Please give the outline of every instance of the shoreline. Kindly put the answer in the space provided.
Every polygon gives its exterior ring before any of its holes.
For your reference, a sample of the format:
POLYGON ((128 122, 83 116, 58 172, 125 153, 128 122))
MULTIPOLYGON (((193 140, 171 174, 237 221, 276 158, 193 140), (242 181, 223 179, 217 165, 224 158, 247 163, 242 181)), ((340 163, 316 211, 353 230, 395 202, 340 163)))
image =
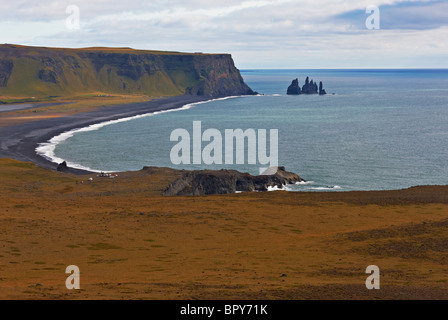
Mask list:
MULTIPOLYGON (((226 97, 214 97, 192 96, 183 95, 144 102, 112 106, 90 112, 80 113, 62 117, 46 119, 37 121, 4 127, 0 128, 0 158, 9 158, 21 161, 32 162, 40 167, 56 170, 58 164, 38 154, 36 150, 41 144, 46 143, 53 138, 66 132, 88 127, 95 124, 164 111, 179 109, 186 105, 226 97)), ((69 168, 67 172, 79 175, 93 174, 95 172, 91 171, 73 168, 69 168)))
POLYGON ((54 163, 61 163, 66 161, 69 168, 86 171, 87 172, 92 172, 101 173, 99 172, 111 173, 116 171, 109 171, 89 168, 80 163, 73 163, 60 158, 53 153, 58 144, 68 139, 79 132, 95 131, 107 126, 123 122, 131 121, 137 119, 154 116, 165 113, 187 110, 199 104, 215 101, 241 97, 239 96, 227 96, 229 97, 213 98, 210 100, 188 103, 177 108, 172 108, 165 110, 153 111, 128 117, 105 121, 93 124, 88 126, 67 131, 55 136, 48 141, 40 144, 36 149, 36 153, 40 156, 49 160, 54 163))
MULTIPOLYGON (((47 145, 56 145, 78 131, 87 129, 92 126, 104 126, 118 122, 131 120, 132 118, 150 116, 165 112, 182 110, 183 107, 194 104, 207 102, 215 100, 232 98, 238 96, 222 96, 212 97, 181 95, 182 96, 166 97, 149 101, 115 105, 102 108, 94 111, 77 113, 71 115, 0 127, 0 158, 8 158, 25 162, 31 162, 40 167, 56 171, 59 163, 50 160, 50 158, 38 152, 37 148, 47 145), (64 139, 51 144, 51 140, 66 134, 70 135, 64 139)), ((80 175, 96 174, 100 172, 94 169, 82 168, 82 164, 68 163, 68 169, 64 172, 80 175)), ((398 189, 382 190, 365 190, 366 192, 397 191, 421 187, 421 184, 398 189)), ((302 191, 300 192, 327 193, 329 190, 317 190, 315 191, 302 191)), ((350 191, 340 191, 335 193, 348 192, 361 192, 361 190, 354 190, 350 191)), ((437 187, 442 187, 446 185, 430 185, 437 187)))

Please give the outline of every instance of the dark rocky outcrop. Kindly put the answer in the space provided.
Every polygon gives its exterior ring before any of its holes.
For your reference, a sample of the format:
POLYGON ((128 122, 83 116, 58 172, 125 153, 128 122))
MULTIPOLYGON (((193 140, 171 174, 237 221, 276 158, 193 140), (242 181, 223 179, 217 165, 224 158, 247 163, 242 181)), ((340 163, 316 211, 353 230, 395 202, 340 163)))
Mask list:
POLYGON ((61 163, 57 166, 57 171, 62 172, 67 172, 69 169, 67 165, 66 161, 65 161, 61 163))
POLYGON ((238 191, 244 192, 257 191, 267 191, 269 187, 274 187, 276 186, 280 188, 287 184, 292 184, 304 180, 294 173, 287 172, 284 167, 278 167, 278 170, 274 170, 272 174, 268 174, 257 176, 253 176, 247 173, 243 173, 233 170, 222 170, 218 171, 208 170, 190 171, 185 173, 179 178, 170 184, 165 190, 163 194, 166 196, 185 195, 200 195, 225 194, 234 193, 238 191))
POLYGON ((13 62, 10 60, 0 60, 0 87, 6 87, 12 71, 13 67, 13 62))
POLYGON ((56 73, 52 70, 44 69, 40 70, 39 71, 38 76, 41 81, 45 82, 57 83, 57 77, 56 73))
POLYGON ((324 88, 323 90, 323 85, 322 80, 319 84, 319 95, 326 95, 326 92, 324 88))
POLYGON ((299 84, 298 79, 296 79, 292 81, 292 84, 288 87, 287 92, 288 95, 298 95, 302 93, 299 84))
POLYGON ((186 93, 189 94, 203 96, 226 96, 249 95, 257 95, 258 93, 252 90, 244 81, 238 69, 235 67, 234 62, 230 55, 226 54, 219 55, 195 55, 193 61, 196 85, 192 87, 187 88, 186 93))
POLYGON ((301 89, 299 85, 298 79, 293 80, 291 85, 288 87, 287 92, 288 95, 312 94, 314 94, 325 95, 326 93, 324 89, 323 90, 323 85, 321 81, 318 88, 317 82, 316 82, 308 77, 306 77, 305 84, 304 84, 301 89))
POLYGON ((305 94, 317 94, 318 92, 318 88, 316 82, 315 84, 313 80, 310 81, 309 77, 307 77, 304 85, 302 88, 302 93, 305 94))

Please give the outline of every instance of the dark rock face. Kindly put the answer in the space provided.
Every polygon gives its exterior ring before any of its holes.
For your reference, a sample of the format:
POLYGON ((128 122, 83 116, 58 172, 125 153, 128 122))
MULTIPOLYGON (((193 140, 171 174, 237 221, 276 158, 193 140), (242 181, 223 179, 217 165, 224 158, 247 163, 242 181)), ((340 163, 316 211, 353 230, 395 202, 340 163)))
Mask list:
POLYGON ((288 87, 287 92, 288 95, 312 94, 318 94, 322 95, 326 94, 325 90, 323 89, 323 85, 321 81, 319 84, 319 88, 316 81, 315 83, 311 78, 311 81, 309 77, 306 77, 305 84, 304 84, 301 89, 298 82, 298 79, 293 80, 291 85, 288 87))
POLYGON ((13 62, 10 60, 0 60, 0 87, 6 87, 13 68, 13 62))
POLYGON ((324 88, 323 90, 323 85, 321 81, 319 84, 319 95, 324 95, 328 94, 326 92, 324 88))
POLYGON ((151 71, 151 66, 147 63, 154 63, 155 59, 146 55, 137 55, 114 53, 89 52, 84 54, 80 54, 81 57, 89 59, 92 63, 97 73, 99 73, 105 66, 110 70, 115 70, 118 77, 125 77, 137 81, 146 74, 151 75, 155 74, 151 71))
POLYGON ((212 97, 248 95, 257 95, 258 93, 252 90, 244 81, 239 71, 235 66, 231 55, 225 54, 219 55, 211 55, 207 56, 199 55, 194 56, 192 62, 194 69, 192 73, 195 74, 196 85, 192 87, 187 88, 186 92, 187 94, 212 97))
POLYGON ((288 95, 297 95, 301 94, 301 89, 299 85, 298 79, 296 79, 292 81, 292 84, 288 87, 287 92, 288 95))
MULTIPOLYGON (((239 71, 235 66, 231 55, 225 54, 210 55, 198 54, 174 54, 166 55, 144 54, 130 54, 90 52, 82 55, 87 57, 92 62, 97 73, 106 67, 116 70, 116 73, 122 81, 130 79, 138 83, 145 81, 145 77, 155 77, 161 74, 166 74, 169 79, 173 81, 177 89, 181 88, 186 80, 181 78, 177 81, 178 74, 182 72, 187 80, 195 85, 186 87, 184 93, 190 95, 194 95, 214 97, 238 95, 258 95, 244 81, 239 71)), ((124 83, 122 91, 127 91, 127 87, 124 83)))
POLYGON ((296 174, 285 171, 285 167, 278 167, 278 169, 274 174, 268 175, 253 176, 247 173, 243 173, 233 170, 222 170, 218 171, 206 170, 194 171, 186 172, 183 176, 176 180, 167 187, 163 193, 165 196, 186 195, 200 195, 225 194, 234 193, 238 191, 244 192, 255 191, 267 191, 269 187, 282 187, 286 184, 292 184, 298 182, 305 181, 296 174))
POLYGON ((52 70, 44 69, 46 70, 39 70, 38 76, 40 80, 45 81, 43 82, 57 83, 57 77, 56 73, 52 70))
POLYGON ((317 94, 318 92, 318 88, 316 83, 312 80, 310 82, 309 77, 307 77, 304 85, 302 88, 302 93, 305 94, 317 94))
POLYGON ((57 168, 57 171, 62 172, 66 172, 68 171, 68 167, 66 161, 65 161, 61 163, 60 163, 57 168))

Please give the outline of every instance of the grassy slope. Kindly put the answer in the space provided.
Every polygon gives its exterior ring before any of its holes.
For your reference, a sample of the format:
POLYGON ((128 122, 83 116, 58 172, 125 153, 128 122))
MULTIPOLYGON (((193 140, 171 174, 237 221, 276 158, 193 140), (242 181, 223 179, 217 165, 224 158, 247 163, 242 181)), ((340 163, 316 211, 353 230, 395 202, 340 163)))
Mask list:
POLYGON ((13 45, 0 45, 0 60, 12 62, 14 66, 6 87, 0 87, 0 96, 6 97, 23 98, 31 97, 42 98, 53 96, 70 96, 95 92, 101 92, 109 94, 140 94, 154 96, 168 96, 184 94, 187 88, 195 87, 202 76, 197 68, 197 61, 212 59, 230 58, 228 55, 212 55, 136 50, 128 48, 95 48, 73 49, 28 47, 13 45), (43 80, 39 73, 46 73, 47 79, 43 80))
POLYGON ((161 168, 120 174, 114 179, 92 177, 93 181, 38 168, 32 164, 0 159, 0 242, 4 245, 0 254, 0 299, 290 299, 448 299, 446 266, 448 262, 447 250, 448 206, 445 187, 426 187, 387 192, 310 193, 271 192, 198 197, 164 197, 160 195, 167 184, 178 176, 177 172, 161 168), (65 267, 73 263, 81 268, 81 291, 68 291, 65 287, 65 267), (365 287, 365 268, 373 263, 381 268, 381 290, 368 291, 365 287))

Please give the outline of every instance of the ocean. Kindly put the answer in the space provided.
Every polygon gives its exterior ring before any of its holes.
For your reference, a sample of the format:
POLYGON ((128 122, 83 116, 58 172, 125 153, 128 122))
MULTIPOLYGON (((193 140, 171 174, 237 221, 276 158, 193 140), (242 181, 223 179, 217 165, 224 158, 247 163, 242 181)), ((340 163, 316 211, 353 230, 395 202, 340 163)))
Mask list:
MULTIPOLYGON (((308 182, 284 187, 291 191, 336 191, 401 189, 419 185, 448 185, 448 70, 241 70, 244 80, 251 88, 264 95, 254 96, 232 97, 186 106, 180 110, 137 117, 98 125, 62 135, 53 139, 52 143, 41 148, 56 162, 67 161, 70 166, 98 171, 129 171, 138 170, 145 166, 171 167, 178 169, 233 169, 258 175, 261 164, 240 164, 173 164, 170 154, 177 141, 170 141, 172 130, 183 129, 193 134, 193 121, 201 121, 202 130, 217 129, 223 136, 226 129, 255 129, 278 130, 278 164, 302 177, 308 182), (325 96, 313 95, 287 96, 286 91, 293 79, 298 78, 302 87, 307 76, 318 82, 322 81, 327 93, 325 96)), ((203 149, 209 142, 202 142, 203 149)))

